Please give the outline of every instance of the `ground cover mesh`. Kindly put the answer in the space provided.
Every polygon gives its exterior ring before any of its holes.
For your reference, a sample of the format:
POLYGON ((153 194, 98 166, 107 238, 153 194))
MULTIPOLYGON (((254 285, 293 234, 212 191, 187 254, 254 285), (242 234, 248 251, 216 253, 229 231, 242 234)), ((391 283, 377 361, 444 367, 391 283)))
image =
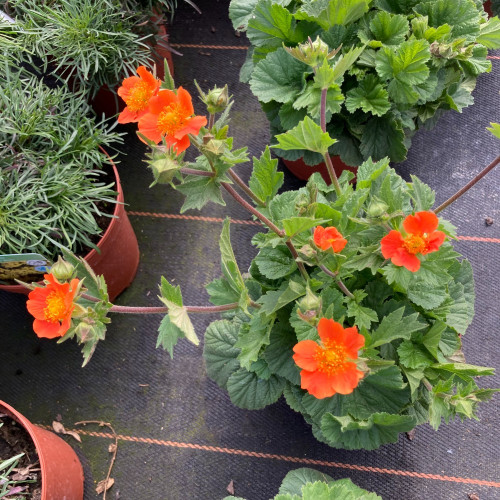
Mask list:
MULTIPOLYGON (((76 421, 94 419, 110 422, 120 436, 117 459, 112 475, 116 483, 107 498, 143 500, 220 499, 227 495, 226 486, 233 480, 236 495, 255 500, 272 498, 286 472, 315 460, 314 467, 336 478, 346 477, 388 499, 466 499, 475 492, 481 500, 500 498, 499 487, 477 484, 474 480, 499 482, 498 398, 481 406, 480 421, 455 422, 436 431, 425 425, 418 428, 413 442, 402 436, 398 443, 369 452, 336 450, 317 442, 301 416, 291 411, 283 400, 261 411, 245 411, 232 406, 227 394, 206 377, 201 348, 181 341, 175 349, 175 359, 154 348, 160 316, 113 316, 106 340, 98 347, 90 364, 82 370, 79 348, 71 341, 63 344, 36 338, 32 331, 24 297, 0 292, 0 334, 2 338, 0 365, 0 397, 37 423, 48 426, 59 413, 68 429, 76 421)), ((220 274, 218 239, 222 224, 199 217, 222 218, 229 213, 235 220, 251 220, 244 210, 226 197, 227 207, 209 205, 201 212, 188 212, 194 219, 177 219, 183 196, 162 185, 148 190, 151 178, 143 163, 144 148, 136 138, 131 125, 118 162, 130 218, 139 240, 141 259, 136 281, 117 299, 119 304, 156 305, 157 285, 161 274, 182 287, 185 303, 203 305, 208 299, 203 286, 220 274)), ((242 48, 249 44, 244 36, 236 37, 227 16, 228 1, 197 1, 204 14, 198 15, 186 4, 179 7, 169 40, 183 55, 174 57, 176 83, 194 93, 193 78, 204 88, 227 83, 236 100, 231 126, 237 148, 248 144, 251 155, 259 155, 269 139, 266 119, 246 85, 238 82, 238 71, 246 55, 242 48)), ((412 172, 437 190, 437 202, 443 201, 498 155, 498 142, 484 130, 490 121, 499 121, 500 60, 493 59, 493 72, 479 78, 474 105, 462 113, 448 112, 432 131, 420 131, 413 140, 407 161, 395 167, 407 179, 412 172)), ((495 171, 443 214, 458 228, 458 235, 476 238, 458 241, 454 247, 471 261, 476 279, 476 316, 463 341, 468 362, 499 368, 498 353, 500 250, 500 170, 495 171), (484 217, 491 217, 495 223, 486 227, 484 217)), ((67 438, 82 459, 86 475, 85 500, 95 499, 94 484, 105 477, 109 455, 106 428, 87 428, 81 445, 67 438)), ((235 222, 231 228, 233 247, 241 268, 246 270, 254 254, 248 242, 259 227, 235 222)), ((200 334, 215 317, 193 316, 195 327, 200 334)), ((499 375, 480 382, 484 386, 500 386, 499 375)), ((286 189, 303 185, 286 173, 286 189)), ((250 173, 244 166, 239 172, 246 179, 250 173)))

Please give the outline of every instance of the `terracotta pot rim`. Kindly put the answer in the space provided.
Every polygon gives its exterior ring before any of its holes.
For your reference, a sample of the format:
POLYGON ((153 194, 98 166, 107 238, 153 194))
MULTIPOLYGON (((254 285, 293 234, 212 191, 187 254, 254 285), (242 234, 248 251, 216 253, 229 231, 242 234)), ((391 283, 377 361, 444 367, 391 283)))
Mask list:
MULTIPOLYGON (((99 149, 107 156, 113 171, 115 178, 115 185, 117 193, 117 200, 110 223, 96 245, 98 248, 108 239, 114 225, 116 224, 119 217, 119 212, 124 209, 124 196, 117 167, 110 155, 101 145, 99 149)), ((25 288, 21 285, 8 285, 0 284, 0 290, 11 291, 18 290, 20 291, 25 288)), ((86 260, 94 256, 98 253, 95 248, 93 249, 82 257, 86 260)), ((40 280, 39 284, 43 284, 40 280)))
POLYGON ((5 413, 23 427, 23 428, 29 435, 34 444, 36 450, 40 461, 41 477, 41 486, 48 480, 46 479, 47 473, 46 458, 43 453, 40 452, 41 444, 39 439, 33 429, 34 425, 25 416, 3 401, 0 400, 0 410, 5 413))

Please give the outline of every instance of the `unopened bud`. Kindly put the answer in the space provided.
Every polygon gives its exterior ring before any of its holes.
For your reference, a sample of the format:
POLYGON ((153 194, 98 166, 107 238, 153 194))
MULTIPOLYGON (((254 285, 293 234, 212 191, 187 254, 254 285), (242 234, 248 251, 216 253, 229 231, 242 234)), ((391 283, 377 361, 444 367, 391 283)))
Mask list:
POLYGON ((94 323, 91 319, 87 319, 79 322, 79 323, 75 328, 75 333, 77 337, 79 343, 84 343, 92 341, 97 338, 97 334, 94 328, 94 323))
POLYGON ((308 288, 307 288, 305 296, 298 302, 299 310, 302 311, 309 311, 313 310, 318 311, 321 309, 322 301, 320 297, 316 295, 308 288))
POLYGON ((151 160, 147 161, 153 173, 155 180, 154 184, 166 184, 172 181, 177 171, 179 171, 182 166, 182 157, 176 157, 175 153, 171 153, 161 148, 155 148, 150 156, 151 160))
POLYGON ((323 63, 322 61, 332 59, 337 54, 341 47, 333 51, 329 52, 329 46, 318 36, 314 42, 310 38, 304 43, 292 48, 284 47, 287 52, 295 58, 304 63, 314 68, 323 63))
POLYGON ((229 104, 231 99, 229 95, 227 83, 222 89, 216 86, 211 90, 206 93, 203 92, 196 82, 195 83, 199 91, 201 100, 203 101, 207 108, 207 112, 212 115, 224 111, 229 104))
POLYGON ((51 267, 50 271, 53 276, 59 281, 65 281, 69 280, 73 276, 74 270, 74 266, 68 262, 64 260, 59 255, 57 262, 51 267))
POLYGON ((380 217, 385 213, 386 213, 389 207, 386 203, 379 199, 374 199, 370 204, 368 208, 367 209, 367 215, 372 218, 376 218, 380 217))

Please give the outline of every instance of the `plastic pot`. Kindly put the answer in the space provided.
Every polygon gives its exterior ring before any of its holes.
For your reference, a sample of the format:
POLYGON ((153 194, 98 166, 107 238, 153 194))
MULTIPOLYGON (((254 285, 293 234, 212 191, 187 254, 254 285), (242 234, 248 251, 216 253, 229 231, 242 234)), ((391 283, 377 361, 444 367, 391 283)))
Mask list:
POLYGON ((493 17, 492 7, 491 4, 491 0, 488 0, 484 2, 483 6, 484 10, 488 13, 489 17, 493 17))
POLYGON ((52 432, 31 423, 27 418, 3 401, 0 401, 0 412, 7 415, 18 423, 28 433, 34 444, 39 458, 41 473, 42 500, 83 500, 84 479, 82 466, 75 452, 68 443, 52 432))
MULTIPOLYGON (((313 166, 307 165, 301 157, 300 159, 291 161, 291 160, 282 159, 283 162, 287 169, 299 179, 306 181, 313 173, 318 172, 320 173, 327 184, 331 184, 331 182, 325 162, 313 166)), ((338 178, 344 170, 349 170, 356 175, 357 171, 357 167, 353 167, 345 164, 340 158, 340 156, 331 156, 333 167, 338 178)))
MULTIPOLYGON (((99 252, 94 249, 89 252, 84 258, 97 275, 103 275, 107 284, 109 297, 112 302, 124 289, 130 285, 134 278, 138 267, 139 259, 139 251, 137 239, 123 204, 124 198, 117 167, 110 159, 115 177, 116 189, 118 193, 117 199, 118 203, 115 205, 114 216, 104 234, 97 244, 99 252)), ((20 285, 0 285, 0 290, 28 294, 30 290, 20 285)))

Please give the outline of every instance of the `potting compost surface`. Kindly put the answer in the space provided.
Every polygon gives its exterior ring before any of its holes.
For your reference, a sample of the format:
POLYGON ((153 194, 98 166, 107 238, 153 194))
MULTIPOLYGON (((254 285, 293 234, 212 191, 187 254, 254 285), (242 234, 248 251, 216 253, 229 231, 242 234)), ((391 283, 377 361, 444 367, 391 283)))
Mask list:
MULTIPOLYGON (((302 416, 292 411, 283 399, 260 411, 244 411, 234 406, 225 392, 206 376, 201 347, 182 340, 176 345, 174 359, 155 345, 161 316, 114 315, 105 341, 100 343, 89 365, 83 369, 79 347, 72 340, 62 344, 35 336, 23 296, 0 292, 1 327, 0 398, 18 409, 33 422, 49 427, 58 415, 68 430, 79 420, 109 421, 119 436, 116 461, 111 475, 116 482, 106 498, 143 500, 222 499, 233 486, 235 495, 253 500, 272 499, 287 472, 299 467, 313 467, 338 479, 346 477, 389 500, 468 499, 492 500, 500 498, 499 427, 499 396, 479 407, 480 421, 454 422, 435 431, 428 425, 419 426, 412 441, 402 434, 398 442, 370 452, 336 450, 316 441, 302 416)), ((135 281, 116 301, 125 305, 159 305, 157 286, 162 275, 182 288, 185 304, 204 305, 209 301, 203 286, 221 274, 218 240, 224 216, 231 215, 231 238, 240 269, 246 270, 255 252, 249 241, 260 228, 242 208, 226 197, 227 206, 209 205, 202 210, 178 214, 184 197, 164 184, 149 188, 152 178, 143 161, 145 148, 135 135, 135 125, 122 128, 127 134, 118 159, 128 212, 139 241, 141 260, 135 281)), ((182 56, 174 55, 175 81, 196 96, 193 79, 204 89, 227 83, 235 100, 230 127, 237 148, 247 145, 251 156, 259 156, 269 140, 268 123, 248 85, 239 82, 239 69, 245 59, 248 39, 235 33, 228 17, 228 0, 194 0, 204 13, 198 15, 187 3, 179 2, 169 41, 182 56)), ((484 129, 493 121, 500 122, 500 56, 491 51, 492 72, 479 77, 473 104, 460 114, 450 110, 432 131, 419 130, 405 162, 394 166, 407 180, 413 173, 437 191, 437 203, 443 202, 499 154, 500 142, 484 129)), ((498 339, 500 292, 500 167, 443 213, 458 229, 459 238, 454 247, 472 262, 476 284, 476 316, 462 342, 468 363, 496 367, 497 374, 479 381, 482 387, 500 387, 500 371, 498 339)), ((109 462, 110 431, 105 427, 87 426, 81 434, 82 444, 66 435, 82 461, 85 474, 85 500, 101 498, 95 491, 96 483, 105 478, 109 462)), ((193 321, 199 335, 216 316, 193 315, 193 321)), ((285 170, 285 189, 303 186, 285 170)), ((251 171, 248 163, 236 170, 247 180, 251 171)), ((197 97, 193 98, 198 115, 204 112, 197 97)))

